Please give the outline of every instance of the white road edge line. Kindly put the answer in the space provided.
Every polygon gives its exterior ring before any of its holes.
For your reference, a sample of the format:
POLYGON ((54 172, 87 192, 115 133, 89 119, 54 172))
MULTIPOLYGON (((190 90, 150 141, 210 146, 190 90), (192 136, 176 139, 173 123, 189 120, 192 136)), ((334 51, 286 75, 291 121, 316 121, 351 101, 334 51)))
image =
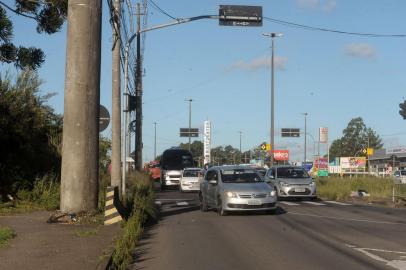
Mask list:
POLYGON ((328 203, 335 204, 345 206, 349 206, 352 204, 346 203, 335 201, 323 201, 328 203))
POLYGON ((405 223, 393 222, 382 221, 370 220, 358 219, 346 218, 342 218, 327 216, 311 214, 302 213, 296 212, 292 212, 290 211, 286 213, 288 214, 297 215, 313 217, 331 219, 345 221, 349 221, 362 222, 380 224, 395 225, 399 225, 406 226, 406 224, 405 223))
POLYGON ((177 202, 176 205, 179 206, 187 206, 190 204, 188 202, 184 201, 182 202, 177 202))
POLYGON ((292 202, 280 201, 277 203, 282 204, 283 204, 291 206, 297 206, 301 204, 294 203, 292 202))
POLYGON ((314 205, 320 206, 324 206, 327 204, 322 203, 307 201, 303 201, 303 203, 314 205))

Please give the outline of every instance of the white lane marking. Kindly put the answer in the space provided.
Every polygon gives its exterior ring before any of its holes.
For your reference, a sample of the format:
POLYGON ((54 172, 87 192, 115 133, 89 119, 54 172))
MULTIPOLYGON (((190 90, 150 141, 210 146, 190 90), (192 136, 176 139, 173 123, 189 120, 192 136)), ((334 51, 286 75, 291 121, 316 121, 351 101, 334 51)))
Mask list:
POLYGON ((177 206, 187 206, 190 204, 187 202, 177 202, 177 204, 176 202, 177 206))
POLYGON ((163 203, 160 201, 155 201, 155 204, 160 205, 163 203))
POLYGON ((323 201, 331 204, 343 205, 341 206, 348 206, 352 204, 340 202, 337 201, 323 201))
POLYGON ((296 215, 313 217, 320 218, 331 219, 345 221, 349 221, 362 222, 380 224, 395 225, 399 225, 406 226, 406 224, 405 223, 393 222, 382 221, 372 220, 357 219, 347 218, 342 218, 327 216, 311 214, 300 213, 298 212, 292 212, 290 211, 286 213, 289 214, 296 215))
POLYGON ((303 201, 303 203, 314 205, 320 206, 324 206, 327 204, 315 202, 309 201, 303 201))
POLYGON ((404 255, 406 252, 398 251, 393 251, 380 249, 368 248, 360 248, 352 245, 346 244, 346 246, 358 251, 371 258, 372 259, 385 263, 387 265, 399 270, 406 270, 406 260, 404 260, 405 256, 400 256, 399 260, 395 259, 396 260, 388 260, 370 252, 369 251, 383 252, 385 253, 400 254, 404 255))
POLYGON ((292 206, 296 206, 301 205, 296 203, 284 201, 279 201, 278 203, 287 205, 292 206))

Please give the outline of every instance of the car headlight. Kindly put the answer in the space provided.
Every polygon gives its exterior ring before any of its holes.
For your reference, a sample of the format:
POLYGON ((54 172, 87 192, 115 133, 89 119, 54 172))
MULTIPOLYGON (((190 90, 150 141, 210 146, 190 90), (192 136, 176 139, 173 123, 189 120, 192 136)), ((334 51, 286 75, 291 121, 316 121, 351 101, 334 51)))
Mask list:
POLYGON ((276 192, 277 191, 273 190, 269 192, 269 196, 271 197, 275 197, 276 196, 276 192))
POLYGON ((287 186, 289 185, 285 182, 281 181, 279 181, 279 184, 282 186, 287 186))
POLYGON ((308 185, 313 186, 315 186, 315 182, 313 181, 308 185))
POLYGON ((228 191, 230 192, 225 192, 226 197, 231 198, 236 198, 237 197, 236 193, 232 192, 228 191))

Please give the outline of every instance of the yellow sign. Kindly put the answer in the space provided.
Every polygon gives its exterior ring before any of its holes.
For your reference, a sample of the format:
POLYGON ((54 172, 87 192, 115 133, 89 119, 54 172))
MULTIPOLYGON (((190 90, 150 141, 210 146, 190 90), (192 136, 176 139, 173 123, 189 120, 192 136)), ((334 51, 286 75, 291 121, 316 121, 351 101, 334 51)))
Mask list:
POLYGON ((270 144, 266 144, 266 150, 269 151, 271 150, 271 145, 270 144))
POLYGON ((367 148, 367 154, 368 156, 373 155, 374 151, 374 149, 372 148, 367 148))
POLYGON ((260 146, 262 151, 263 149, 265 152, 266 148, 266 144, 263 144, 260 146))

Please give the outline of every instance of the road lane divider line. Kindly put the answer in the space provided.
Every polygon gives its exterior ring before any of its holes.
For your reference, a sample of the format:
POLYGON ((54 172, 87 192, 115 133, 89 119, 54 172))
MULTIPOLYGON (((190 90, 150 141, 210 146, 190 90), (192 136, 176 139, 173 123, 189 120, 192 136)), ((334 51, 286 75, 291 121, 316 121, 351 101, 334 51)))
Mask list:
POLYGON ((324 202, 332 204, 335 204, 345 206, 349 206, 352 204, 346 203, 335 201, 322 201, 324 202))
POLYGON ((280 204, 283 204, 291 206, 298 206, 301 204, 294 203, 292 202, 282 201, 277 202, 280 204))
POLYGON ((188 206, 189 204, 189 203, 185 201, 183 202, 177 202, 176 205, 179 206, 188 206))
POLYGON ((384 221, 372 220, 362 219, 344 218, 334 217, 321 215, 311 214, 302 213, 289 211, 288 210, 287 214, 295 215, 312 217, 330 219, 339 220, 343 221, 347 221, 362 222, 379 224, 394 225, 399 225, 406 226, 406 223, 394 222, 384 221))
POLYGON ((303 203, 314 205, 320 206, 324 206, 327 204, 315 202, 309 201, 303 201, 303 203))

